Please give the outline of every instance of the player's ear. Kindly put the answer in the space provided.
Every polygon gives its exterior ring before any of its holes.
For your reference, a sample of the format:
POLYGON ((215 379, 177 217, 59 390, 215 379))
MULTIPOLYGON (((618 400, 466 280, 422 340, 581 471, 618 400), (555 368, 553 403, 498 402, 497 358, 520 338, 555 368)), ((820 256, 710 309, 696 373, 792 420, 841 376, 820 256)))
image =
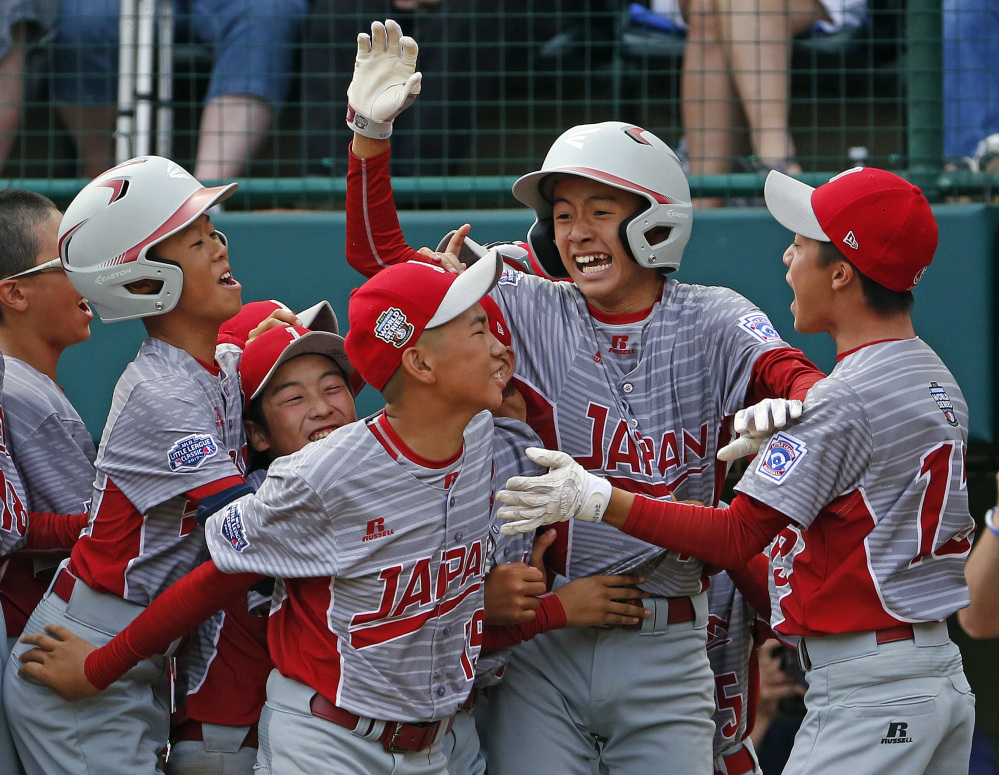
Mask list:
POLYGON ((852 264, 845 260, 838 260, 833 263, 832 272, 830 276, 831 286, 833 290, 841 290, 846 288, 852 282, 859 279, 856 271, 852 264))
POLYGON ((267 431, 262 426, 250 419, 245 419, 244 423, 248 444, 256 451, 262 453, 270 449, 271 445, 267 431))
POLYGON ((21 284, 17 280, 7 279, 0 282, 0 306, 22 312, 26 310, 28 302, 21 284))
POLYGON ((408 348, 402 353, 402 361, 400 367, 409 378, 424 384, 431 384, 435 381, 436 377, 432 361, 433 349, 422 344, 418 341, 415 345, 408 348))

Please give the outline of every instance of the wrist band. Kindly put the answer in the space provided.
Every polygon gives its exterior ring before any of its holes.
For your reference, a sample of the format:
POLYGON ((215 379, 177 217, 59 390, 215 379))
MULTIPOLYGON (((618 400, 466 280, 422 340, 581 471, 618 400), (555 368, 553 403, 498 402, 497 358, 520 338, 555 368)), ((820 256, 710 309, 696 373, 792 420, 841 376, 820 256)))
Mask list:
POLYGON ((986 511, 984 518, 985 525, 999 538, 999 530, 994 522, 994 513, 998 510, 994 507, 986 511))

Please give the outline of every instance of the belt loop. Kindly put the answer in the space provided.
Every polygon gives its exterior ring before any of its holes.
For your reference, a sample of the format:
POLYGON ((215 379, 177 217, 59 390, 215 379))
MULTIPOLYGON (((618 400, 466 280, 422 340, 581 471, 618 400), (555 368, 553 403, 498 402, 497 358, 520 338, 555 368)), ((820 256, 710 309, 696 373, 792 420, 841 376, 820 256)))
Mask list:
POLYGON ((651 611, 651 615, 643 620, 640 627, 642 635, 651 634, 660 634, 667 631, 668 623, 669 603, 667 598, 663 597, 651 597, 638 602, 640 602, 651 611))
POLYGON ((702 592, 691 596, 691 602, 693 606, 695 615, 694 622, 694 629, 704 629, 707 627, 709 618, 707 592, 702 592))

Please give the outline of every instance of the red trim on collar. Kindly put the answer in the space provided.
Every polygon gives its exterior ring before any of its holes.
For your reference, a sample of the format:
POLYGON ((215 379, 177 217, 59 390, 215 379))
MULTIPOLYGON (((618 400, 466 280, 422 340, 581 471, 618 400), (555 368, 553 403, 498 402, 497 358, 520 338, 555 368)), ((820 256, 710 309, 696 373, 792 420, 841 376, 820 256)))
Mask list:
POLYGON ((221 367, 216 360, 211 363, 207 362, 195 357, 195 360, 210 373, 214 376, 219 376, 222 371, 221 367))
POLYGON ((629 324, 639 322, 648 318, 652 312, 656 303, 661 303, 664 285, 661 285, 654 304, 648 308, 634 313, 620 313, 622 314, 604 312, 597 309, 588 302, 587 305, 588 310, 592 317, 603 323, 615 325, 629 324))
POLYGON ((387 446, 390 444, 410 461, 422 467, 432 469, 443 469, 457 462, 463 453, 463 444, 453 456, 441 461, 430 460, 419 455, 409 448, 391 425, 383 410, 372 425, 370 426, 375 433, 376 437, 394 459, 396 458, 395 451, 387 446))
POLYGON ((866 347, 878 344, 895 341, 902 341, 902 338, 886 338, 888 339, 876 340, 860 345, 845 352, 836 355, 836 361, 837 363, 848 356, 866 347))

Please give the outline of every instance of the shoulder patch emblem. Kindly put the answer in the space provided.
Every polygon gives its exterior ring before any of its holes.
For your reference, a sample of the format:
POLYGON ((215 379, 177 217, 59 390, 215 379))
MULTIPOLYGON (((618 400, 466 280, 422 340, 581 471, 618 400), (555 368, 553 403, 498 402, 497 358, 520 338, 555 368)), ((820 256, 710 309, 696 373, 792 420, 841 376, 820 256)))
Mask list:
POLYGON ((777 484, 782 484, 787 477, 807 453, 806 444, 802 441, 784 432, 779 432, 772 437, 761 457, 761 461, 757 469, 756 474, 777 484))
POLYGON ((935 381, 931 381, 929 388, 929 392, 945 416, 950 425, 956 427, 959 425, 953 405, 949 397, 944 388, 940 387, 935 381))
POLYGON ((168 451, 168 461, 170 470, 176 472, 194 470, 198 468, 207 460, 214 456, 218 451, 218 447, 213 437, 208 434, 192 434, 175 442, 168 451))
POLYGON ((739 319, 740 326, 762 342, 779 341, 781 337, 765 314, 761 312, 756 312, 744 316, 739 319))
POLYGON ((397 348, 401 348, 413 335, 415 328, 408 320, 403 312, 394 306, 380 314, 374 329, 375 336, 397 348))
POLYGON ((502 273, 498 283, 504 285, 511 285, 515 286, 519 283, 521 276, 525 273, 511 268, 505 268, 502 273))
POLYGON ((234 551, 240 553, 251 544, 246 537, 245 527, 242 520, 240 507, 238 503, 232 503, 224 510, 220 523, 220 534, 227 541, 234 551))

